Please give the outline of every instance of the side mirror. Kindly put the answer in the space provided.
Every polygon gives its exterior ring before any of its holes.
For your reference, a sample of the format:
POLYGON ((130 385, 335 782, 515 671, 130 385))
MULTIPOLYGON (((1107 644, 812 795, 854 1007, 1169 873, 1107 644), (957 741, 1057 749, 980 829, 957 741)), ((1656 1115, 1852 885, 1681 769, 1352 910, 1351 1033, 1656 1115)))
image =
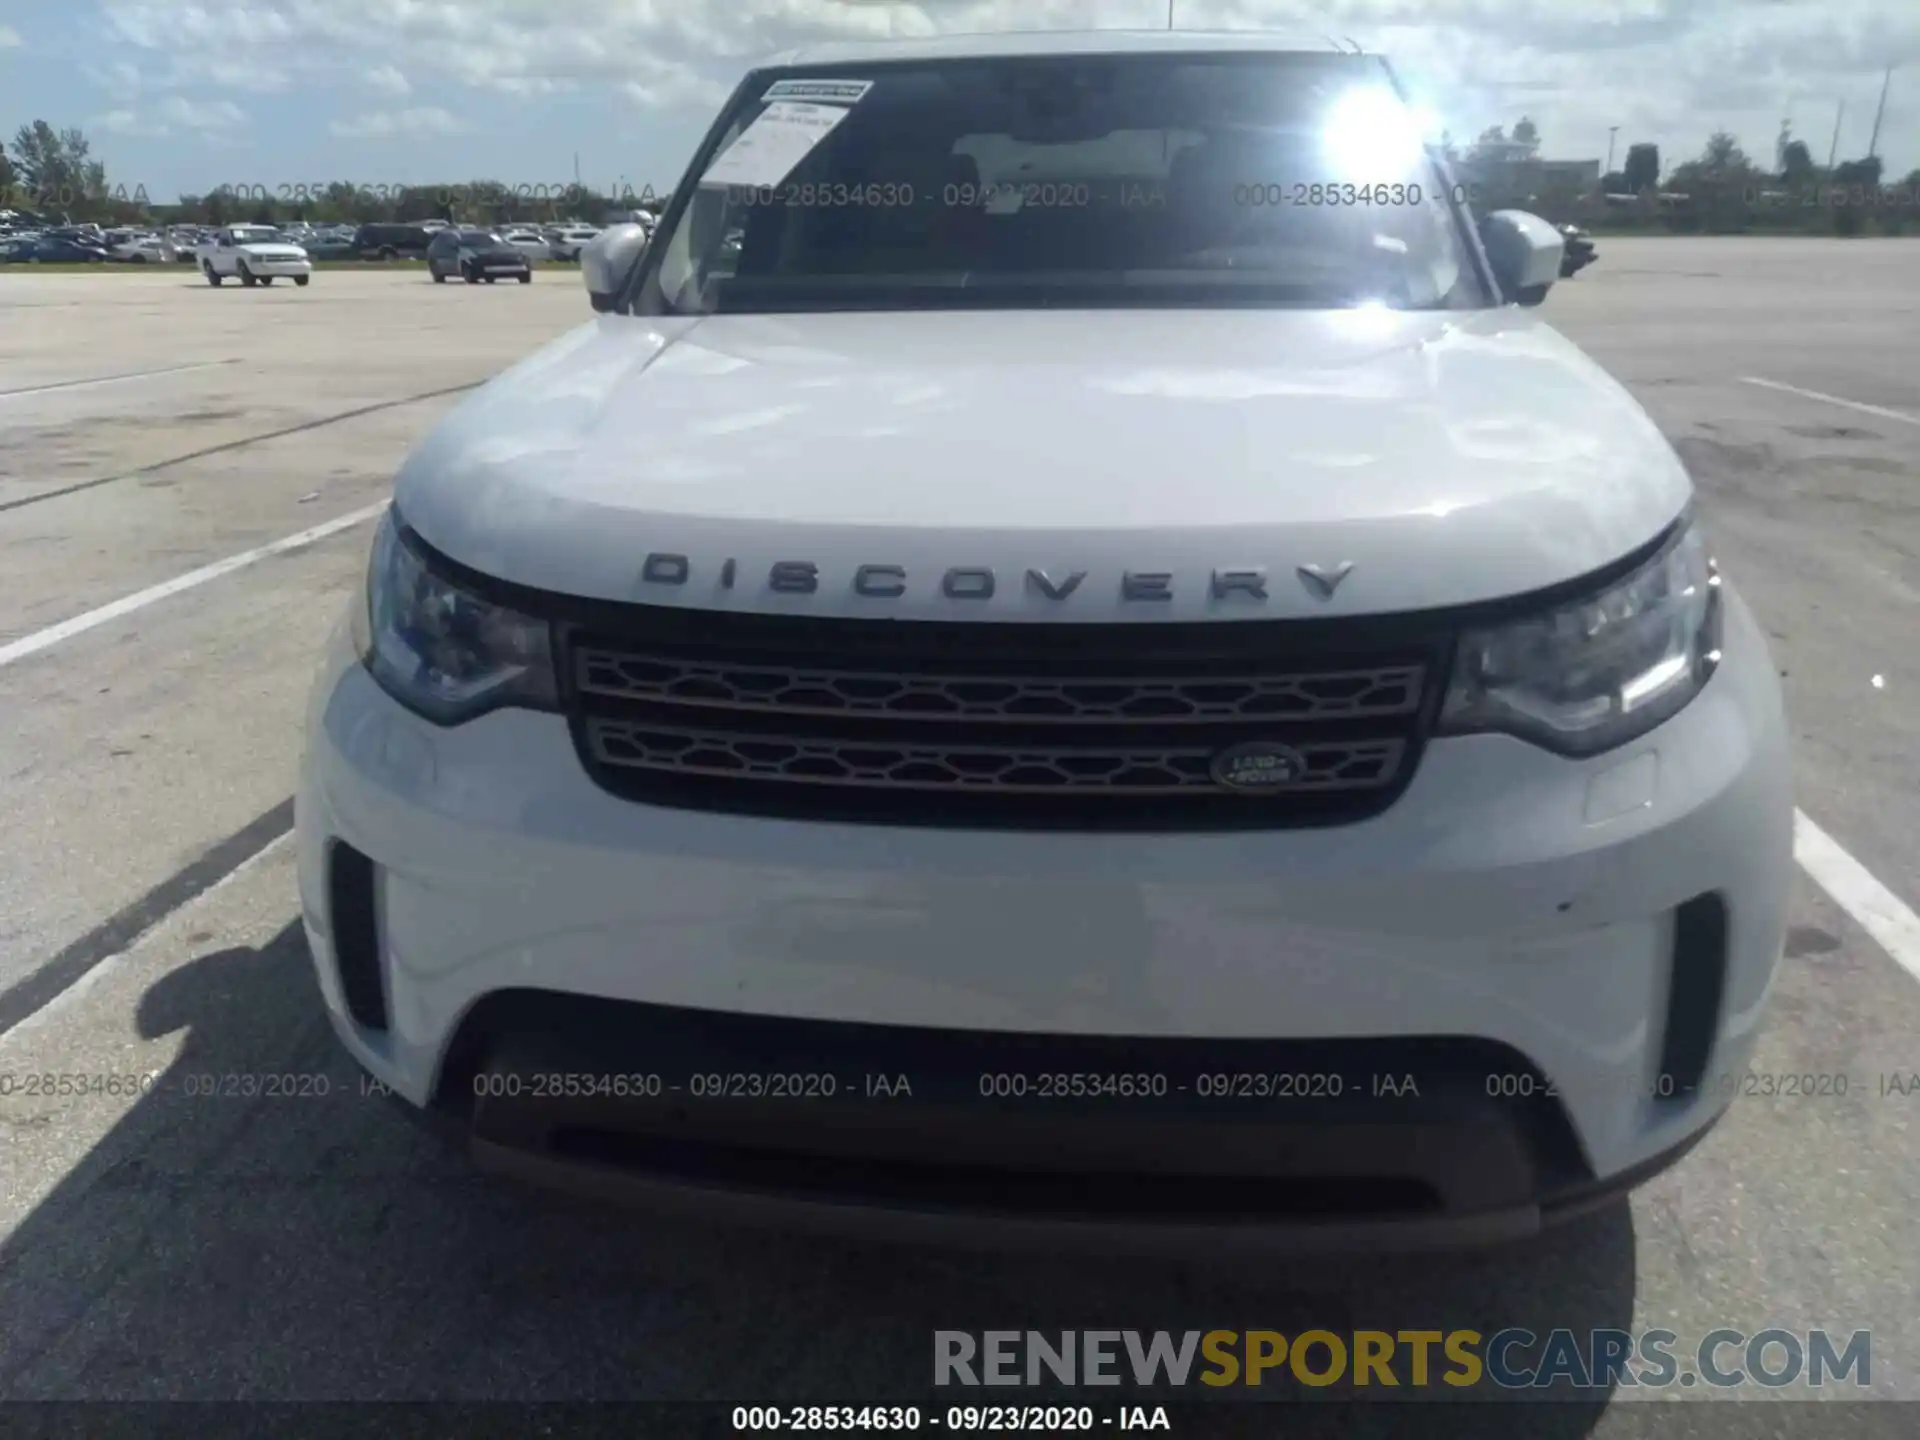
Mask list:
POLYGON ((647 243, 647 232, 639 225, 628 223, 609 227, 601 232, 579 250, 582 277, 593 309, 602 314, 612 309, 615 295, 647 243))
POLYGON ((1524 306, 1538 306, 1560 274, 1566 240, 1557 228, 1537 215, 1517 210, 1501 210, 1487 215, 1480 225, 1481 238, 1496 279, 1506 299, 1524 306))

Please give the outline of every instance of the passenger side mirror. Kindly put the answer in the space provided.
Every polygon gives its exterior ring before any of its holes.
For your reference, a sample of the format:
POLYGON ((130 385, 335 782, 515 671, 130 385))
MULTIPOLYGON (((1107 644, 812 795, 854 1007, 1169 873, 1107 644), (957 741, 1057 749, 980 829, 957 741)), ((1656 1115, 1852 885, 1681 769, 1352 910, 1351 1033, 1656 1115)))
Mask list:
POLYGON ((1519 210, 1502 210, 1486 215, 1479 228, 1492 270, 1506 300, 1525 306, 1537 306, 1543 301, 1551 285, 1559 278, 1566 240, 1559 230, 1541 217, 1519 210))
POLYGON ((612 310, 615 296, 647 243, 646 229, 636 224, 626 223, 606 228, 579 250, 582 277, 593 308, 598 314, 612 310))

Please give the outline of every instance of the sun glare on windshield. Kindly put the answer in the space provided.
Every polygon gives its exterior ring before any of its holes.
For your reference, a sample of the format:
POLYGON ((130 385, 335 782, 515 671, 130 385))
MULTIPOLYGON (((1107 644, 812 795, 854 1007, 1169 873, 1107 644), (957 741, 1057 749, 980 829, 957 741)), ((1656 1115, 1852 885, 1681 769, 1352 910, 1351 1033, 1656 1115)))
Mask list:
POLYGON ((1394 94, 1382 88, 1368 87, 1351 90, 1332 104, 1322 138, 1325 157, 1337 180, 1367 184, 1404 177, 1416 169, 1424 149, 1420 117, 1394 94))

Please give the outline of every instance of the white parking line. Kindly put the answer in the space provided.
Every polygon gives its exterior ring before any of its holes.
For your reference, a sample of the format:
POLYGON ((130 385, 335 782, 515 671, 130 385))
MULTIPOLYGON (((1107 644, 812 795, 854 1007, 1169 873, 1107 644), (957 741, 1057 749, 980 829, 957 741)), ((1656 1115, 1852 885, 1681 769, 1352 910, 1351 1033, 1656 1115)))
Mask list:
POLYGON ((1920 426, 1920 417, 1897 410, 1856 401, 1756 376, 1742 376, 1741 381, 1748 384, 1792 394, 1906 424, 1920 426))
POLYGON ((1920 917, 1802 812, 1796 811, 1794 855, 1801 867, 1910 974, 1920 980, 1920 917))
POLYGON ((69 619, 0 647, 0 669, 29 657, 97 627, 271 557, 299 549, 380 515, 390 502, 384 500, 277 541, 219 561, 69 619))

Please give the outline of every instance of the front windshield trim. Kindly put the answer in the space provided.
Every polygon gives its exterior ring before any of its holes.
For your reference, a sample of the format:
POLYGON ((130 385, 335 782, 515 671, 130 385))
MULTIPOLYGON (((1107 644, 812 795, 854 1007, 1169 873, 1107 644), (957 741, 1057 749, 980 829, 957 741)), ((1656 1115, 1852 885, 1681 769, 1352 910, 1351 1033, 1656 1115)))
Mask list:
MULTIPOLYGON (((664 292, 660 277, 672 239, 701 190, 702 179, 711 169, 749 103, 757 104, 771 83, 784 80, 876 79, 893 70, 912 70, 943 62, 909 59, 767 67, 748 71, 717 111, 672 196, 651 229, 656 242, 647 244, 616 295, 612 309, 617 313, 694 319, 726 311, 722 308, 680 309, 664 292)), ((1429 142, 1423 148, 1421 179, 1433 181, 1447 220, 1446 232, 1457 248, 1462 284, 1470 290, 1465 303, 1438 308, 1495 309, 1505 302, 1468 206, 1457 199, 1456 178, 1443 153, 1429 142)), ((1304 57, 1296 51, 1194 49, 1128 58, 1142 64, 1154 58, 1192 63, 1258 66, 1304 57)), ((1384 56, 1340 51, 1346 59, 1371 64, 1388 89, 1405 104, 1412 98, 1384 56)), ((1103 55, 1082 57, 1020 55, 990 57, 998 63, 1015 64, 1076 58, 1120 59, 1103 55)), ((1392 308, 1414 310, 1436 308, 1414 303, 1392 308)), ((1146 302, 1156 309, 1166 302, 1146 302)))

